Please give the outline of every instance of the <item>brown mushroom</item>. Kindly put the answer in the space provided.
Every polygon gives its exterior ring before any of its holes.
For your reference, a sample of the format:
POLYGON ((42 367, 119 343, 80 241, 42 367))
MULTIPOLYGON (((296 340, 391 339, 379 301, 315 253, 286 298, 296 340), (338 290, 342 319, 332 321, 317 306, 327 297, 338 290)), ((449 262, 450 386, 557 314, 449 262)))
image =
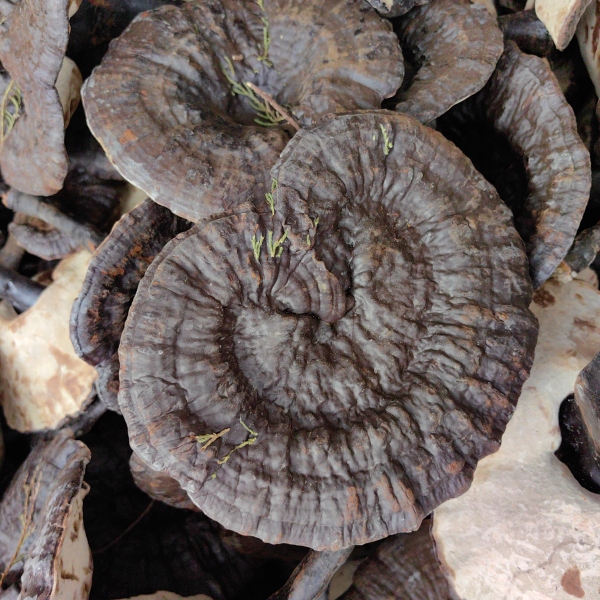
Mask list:
POLYGON ((597 354, 591 362, 580 372, 575 383, 574 395, 561 404, 559 420, 561 431, 561 444, 556 453, 557 458, 566 464, 583 487, 595 493, 600 493, 600 387, 599 382, 600 354, 597 354))
POLYGON ((447 600, 454 597, 437 558, 433 541, 430 534, 431 520, 425 520, 417 532, 392 536, 382 542, 373 554, 360 564, 353 577, 352 587, 341 596, 341 600, 377 600, 392 599, 447 600))
POLYGON ((20 581, 22 600, 33 598, 47 600, 64 597, 84 600, 88 597, 92 575, 91 556, 83 524, 82 503, 89 489, 83 482, 85 468, 90 458, 90 452, 84 444, 73 439, 70 431, 61 431, 53 439, 38 443, 18 471, 0 503, 0 581, 6 585, 20 581))
POLYGON ((545 26, 539 19, 533 10, 524 10, 519 12, 501 16, 498 20, 498 24, 503 33, 505 38, 514 41, 523 52, 540 56, 547 56, 555 47, 551 37, 545 26))
POLYGON ((503 38, 494 18, 483 5, 472 4, 467 0, 434 0, 428 4, 414 9, 396 22, 396 28, 406 60, 416 72, 411 80, 405 81, 402 89, 397 97, 399 101, 396 110, 410 115, 425 123, 441 115, 453 106, 482 89, 492 74, 503 49, 503 38))
POLYGON ((366 0, 383 16, 389 18, 402 16, 416 6, 426 4, 431 0, 366 0))
POLYGON ((206 221, 170 242, 147 270, 131 308, 120 346, 121 376, 119 403, 128 424, 132 447, 145 463, 176 478, 200 510, 230 529, 274 543, 287 542, 319 549, 338 549, 415 529, 437 504, 466 490, 478 458, 495 451, 530 367, 537 328, 527 308, 531 295, 524 252, 509 213, 493 189, 451 143, 408 116, 382 111, 339 116, 294 136, 274 170, 273 214, 248 212, 206 221))
POLYGON ((73 4, 67 0, 32 0, 2 3, 0 30, 2 34, 0 45, 0 63, 10 79, 5 74, 2 88, 0 165, 3 179, 11 186, 23 192, 38 196, 47 196, 59 192, 67 172, 68 162, 64 142, 64 129, 79 99, 80 75, 74 63, 65 57, 69 32, 69 10, 73 4))
POLYGON ((591 185, 590 156, 578 134, 574 115, 546 62, 537 57, 522 53, 513 42, 507 40, 505 50, 490 81, 480 93, 454 109, 439 121, 438 128, 462 149, 489 181, 496 186, 502 198, 513 211, 516 227, 526 244, 533 284, 537 288, 550 277, 570 248, 587 203, 591 185), (504 147, 512 155, 504 167, 498 155, 504 147))
POLYGON ((92 386, 96 376, 95 370, 76 356, 69 335, 69 318, 73 301, 80 289, 91 255, 86 251, 81 251, 61 261, 53 274, 54 280, 41 294, 34 306, 19 315, 9 306, 4 305, 0 323, 0 386, 3 410, 9 426, 23 432, 27 432, 56 427, 66 416, 78 412, 92 396, 92 386))
POLYGON ((100 246, 91 261, 80 293, 73 305, 71 320, 71 337, 76 353, 99 373, 96 387, 99 397, 110 409, 120 411, 117 401, 119 382, 118 375, 119 371, 118 348, 122 332, 129 309, 139 283, 149 265, 168 241, 191 226, 189 222, 173 215, 169 210, 147 199, 120 219, 104 242, 100 246))
POLYGON ((389 23, 379 17, 363 0, 313 0, 299 4, 291 0, 263 0, 243 3, 236 0, 205 0, 178 7, 167 6, 139 15, 111 47, 103 61, 87 81, 82 93, 90 128, 124 177, 176 214, 193 221, 227 210, 249 199, 264 203, 264 189, 270 170, 289 138, 289 121, 309 125, 325 114, 361 108, 376 108, 399 87, 403 70, 401 52, 389 23))

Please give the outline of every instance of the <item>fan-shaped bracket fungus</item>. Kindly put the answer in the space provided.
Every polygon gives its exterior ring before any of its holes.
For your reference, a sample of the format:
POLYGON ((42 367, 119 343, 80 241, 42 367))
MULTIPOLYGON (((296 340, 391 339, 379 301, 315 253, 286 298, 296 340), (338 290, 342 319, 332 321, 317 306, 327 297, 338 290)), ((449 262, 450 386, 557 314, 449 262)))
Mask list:
POLYGON ((500 192, 515 214, 515 225, 526 244, 532 281, 536 289, 550 277, 567 253, 572 244, 589 198, 591 183, 590 155, 578 134, 575 117, 547 63, 543 59, 522 53, 513 41, 506 41, 504 52, 491 79, 482 91, 467 102, 448 114, 447 123, 440 123, 440 128, 471 157, 482 173, 501 189, 507 185, 501 180, 508 175, 485 160, 490 156, 487 139, 480 142, 485 150, 476 156, 469 152, 468 128, 476 131, 478 123, 492 129, 522 159, 527 181, 525 190, 517 190, 514 198, 508 198, 514 191, 500 192), (453 133, 451 120, 455 118, 460 122, 460 130, 453 133))
POLYGON ((0 318, 0 386, 3 410, 9 426, 23 432, 30 432, 55 427, 67 416, 77 413, 91 396, 96 373, 94 369, 78 358, 74 351, 69 335, 69 319, 73 302, 81 287, 91 256, 88 251, 81 251, 61 261, 53 273, 54 281, 43 291, 35 304, 29 309, 18 315, 6 302, 2 304, 2 314, 0 318))
POLYGON ((401 51, 390 25, 361 0, 312 0, 299 4, 292 0, 267 0, 263 2, 240 2, 236 0, 203 0, 178 7, 168 6, 140 14, 114 43, 83 88, 83 100, 90 129, 104 147, 110 159, 124 177, 174 213, 195 222, 210 215, 220 213, 251 199, 261 204, 269 171, 291 135, 285 114, 307 126, 326 114, 362 108, 376 108, 400 86, 403 70, 401 51))
POLYGON ((448 109, 482 89, 492 74, 503 50, 503 37, 495 19, 484 6, 464 0, 434 0, 429 3, 414 9, 396 22, 396 28, 405 56, 416 71, 411 81, 405 84, 397 97, 399 101, 395 110, 410 115, 425 123, 445 113, 448 109))
POLYGON ((227 528, 274 543, 288 542, 318 549, 338 549, 414 529, 435 506, 467 489, 476 460, 496 450, 530 367, 538 327, 528 308, 531 296, 525 253, 508 211, 495 191, 452 144, 408 116, 387 112, 365 112, 337 117, 295 135, 272 172, 274 213, 250 211, 203 222, 169 243, 148 268, 131 307, 119 349, 121 368, 119 403, 128 424, 131 446, 146 464, 175 478, 201 510, 227 528))
POLYGON ((3 78, 0 132, 0 167, 3 179, 11 186, 23 192, 38 196, 52 195, 60 190, 68 169, 68 161, 64 143, 64 130, 78 102, 82 78, 76 65, 65 56, 69 33, 69 11, 73 4, 65 0, 25 0, 14 3, 4 2, 0 26, 2 34, 0 44, 0 63, 7 74, 3 78))

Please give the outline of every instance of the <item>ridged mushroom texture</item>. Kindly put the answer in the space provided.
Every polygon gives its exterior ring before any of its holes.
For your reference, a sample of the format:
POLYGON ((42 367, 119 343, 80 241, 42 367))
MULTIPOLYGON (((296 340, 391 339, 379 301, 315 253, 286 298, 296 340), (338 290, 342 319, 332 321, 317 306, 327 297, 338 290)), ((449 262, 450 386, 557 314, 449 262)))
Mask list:
POLYGON ((390 25, 362 0, 332 0, 297 3, 292 0, 198 0, 179 7, 167 6, 140 14, 116 41, 84 86, 83 99, 89 126, 123 176, 174 213, 194 222, 248 200, 260 200, 270 171, 282 149, 300 125, 312 125, 324 114, 379 107, 383 99, 392 96, 400 85, 403 73, 402 54, 390 25))
POLYGON ((453 145, 412 118, 398 113, 368 111, 333 118, 295 135, 272 172, 272 211, 248 211, 205 221, 169 242, 145 273, 129 313, 119 351, 121 365, 119 403, 128 425, 132 448, 147 465, 174 477, 203 512, 229 529, 273 543, 291 543, 319 550, 335 550, 416 529, 436 505, 467 490, 478 459, 496 450, 530 368, 538 325, 528 309, 532 291, 522 242, 513 227, 510 214, 493 189, 453 145))

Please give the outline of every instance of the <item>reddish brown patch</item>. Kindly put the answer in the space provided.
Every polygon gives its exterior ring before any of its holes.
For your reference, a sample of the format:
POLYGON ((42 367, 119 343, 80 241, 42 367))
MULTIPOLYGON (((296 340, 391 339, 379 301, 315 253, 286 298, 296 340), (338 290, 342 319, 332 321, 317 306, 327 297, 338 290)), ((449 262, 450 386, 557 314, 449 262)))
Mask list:
POLYGON ((579 598, 584 598, 585 593, 581 585, 580 572, 578 567, 574 566, 566 570, 561 579, 561 585, 567 594, 579 598))
POLYGON ((587 320, 578 318, 579 317, 575 317, 574 320, 574 325, 579 328, 581 329, 596 330, 597 328, 596 324, 592 321, 587 320))
POLYGON ((123 145, 129 142, 133 142, 137 141, 137 137, 131 130, 127 129, 119 139, 119 143, 123 145))
POLYGON ((539 289, 534 293, 533 298, 533 302, 540 306, 544 308, 554 305, 556 301, 553 295, 548 292, 548 291, 543 289, 539 289))

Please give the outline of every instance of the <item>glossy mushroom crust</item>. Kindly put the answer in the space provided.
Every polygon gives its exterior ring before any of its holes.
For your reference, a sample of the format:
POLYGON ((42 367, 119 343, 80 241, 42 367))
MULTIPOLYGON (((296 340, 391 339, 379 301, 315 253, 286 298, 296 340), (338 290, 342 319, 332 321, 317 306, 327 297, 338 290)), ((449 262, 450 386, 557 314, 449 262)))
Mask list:
POLYGON ((5 20, 0 26, 0 62, 20 89, 23 102, 21 113, 0 149, 0 167, 3 179, 11 186, 25 193, 40 196, 48 196, 58 192, 67 173, 68 161, 64 143, 64 116, 58 92, 55 86, 66 50, 69 33, 69 0, 21 0, 12 5, 8 1, 2 6, 5 20))
POLYGON ((122 368, 119 402, 129 426, 131 445, 146 463, 175 477, 202 511, 228 528, 273 543, 287 542, 319 549, 336 549, 415 529, 436 505, 467 490, 478 459, 496 450, 531 364, 538 325, 527 307, 532 299, 525 254, 508 212, 493 189, 454 146, 410 117, 384 112, 340 116, 296 135, 271 173, 277 183, 274 216, 248 213, 215 220, 186 232, 167 245, 147 271, 131 308, 119 351, 122 368), (279 259, 262 247, 257 262, 251 239, 280 240, 284 229, 289 232, 279 259))
POLYGON ((263 11, 257 2, 233 0, 205 0, 187 3, 182 7, 167 6, 140 15, 112 45, 102 63, 86 83, 83 96, 89 126, 123 176, 177 214, 193 221, 224 211, 248 199, 262 200, 269 172, 291 135, 280 126, 266 128, 254 122, 261 117, 243 94, 233 94, 233 82, 242 87, 249 81, 287 108, 303 125, 309 125, 325 114, 363 108, 376 108, 400 86, 403 70, 401 51, 390 25, 361 0, 313 0, 301 3, 290 0, 265 0, 263 11), (265 52, 264 33, 270 39, 265 52))
POLYGON ((110 409, 119 411, 117 400, 119 385, 118 373, 119 369, 118 351, 121 335, 130 306, 140 281, 148 267, 167 242, 190 227, 190 223, 174 215, 167 209, 147 199, 121 218, 105 241, 101 244, 92 258, 81 292, 74 303, 71 315, 71 337, 76 353, 89 364, 95 367, 98 373, 96 386, 99 397, 110 409))
POLYGON ((513 176, 513 167, 506 173, 489 174, 497 165, 485 166, 485 158, 490 155, 490 140, 484 139, 475 154, 469 151, 468 131, 478 131, 478 125, 488 125, 504 140, 521 159, 525 167, 527 186, 510 199, 500 192, 515 214, 515 225, 526 244, 531 276, 535 289, 543 284, 550 276, 567 253, 573 241, 588 201, 591 184, 590 156, 578 134, 575 117, 547 63, 540 58, 522 53, 513 42, 507 40, 505 50, 493 76, 482 91, 450 115, 448 123, 440 122, 440 129, 470 156, 486 177, 501 189, 506 178, 513 176), (455 118, 460 121, 459 129, 449 121, 455 118))
POLYGON ((431 0, 367 0, 380 14, 388 18, 395 17, 403 15, 416 6, 426 4, 431 0))
POLYGON ((503 49, 503 36, 494 18, 484 6, 463 0, 434 0, 428 4, 414 9, 395 23, 403 50, 408 60, 415 65, 416 72, 407 89, 401 92, 396 110, 410 115, 425 123, 441 115, 453 106, 482 89, 492 74, 503 49))

